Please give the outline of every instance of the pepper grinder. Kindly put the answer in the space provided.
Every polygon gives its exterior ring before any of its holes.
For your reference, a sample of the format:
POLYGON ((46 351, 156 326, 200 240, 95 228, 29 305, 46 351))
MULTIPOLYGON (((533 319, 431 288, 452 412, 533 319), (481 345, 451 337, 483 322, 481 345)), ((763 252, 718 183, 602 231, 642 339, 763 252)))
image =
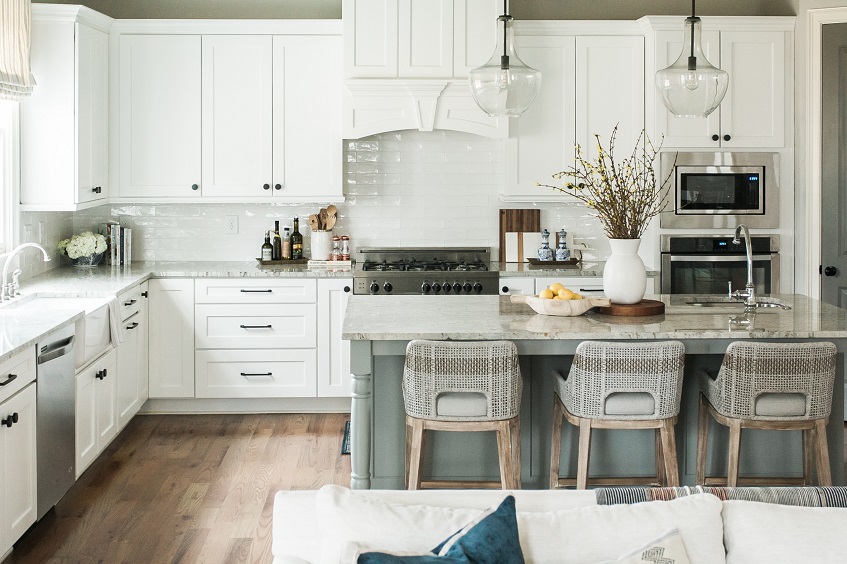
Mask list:
POLYGON ((561 229, 558 234, 558 243, 555 254, 555 261, 566 261, 570 259, 570 251, 567 246, 566 241, 567 232, 563 229, 561 229))
POLYGON ((331 253, 331 260, 336 261, 341 260, 341 251, 340 247, 341 237, 336 235, 332 237, 332 245, 333 245, 331 253))
POLYGON ((549 245, 549 237, 550 233, 547 229, 543 229, 542 234, 542 242, 541 246, 538 250, 537 256, 539 261, 553 261, 553 252, 549 245))
POLYGON ((345 235, 341 236, 342 247, 341 250, 341 260, 345 261, 350 260, 349 241, 349 236, 345 235))

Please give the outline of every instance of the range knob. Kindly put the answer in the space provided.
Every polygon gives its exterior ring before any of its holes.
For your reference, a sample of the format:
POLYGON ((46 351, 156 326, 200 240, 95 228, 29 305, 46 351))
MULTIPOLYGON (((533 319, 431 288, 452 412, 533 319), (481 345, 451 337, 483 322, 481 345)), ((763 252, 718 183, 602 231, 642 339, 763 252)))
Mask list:
POLYGON ((482 292, 483 288, 483 287, 480 282, 475 282, 473 285, 473 289, 475 293, 479 294, 482 292))
POLYGON ((383 286, 384 290, 389 293, 393 290, 393 285, 389 282, 385 282, 383 286))
POLYGON ((468 282, 466 282, 462 287, 465 293, 469 293, 471 292, 473 288, 471 284, 468 282))
POLYGON ((440 284, 436 282, 432 284, 432 291, 437 294, 440 293, 442 288, 440 284))
POLYGON ((454 292, 458 294, 459 293, 462 291, 462 285, 459 283, 457 282, 453 284, 453 288, 454 292))
POLYGON ((429 293, 431 289, 431 285, 427 282, 424 282, 421 287, 421 292, 424 293, 429 293))
POLYGON ((380 288, 378 283, 375 281, 370 284, 369 288, 371 293, 373 294, 378 293, 380 288))
POLYGON ((452 287, 449 282, 445 282, 443 285, 443 289, 445 293, 449 293, 452 291, 452 287))

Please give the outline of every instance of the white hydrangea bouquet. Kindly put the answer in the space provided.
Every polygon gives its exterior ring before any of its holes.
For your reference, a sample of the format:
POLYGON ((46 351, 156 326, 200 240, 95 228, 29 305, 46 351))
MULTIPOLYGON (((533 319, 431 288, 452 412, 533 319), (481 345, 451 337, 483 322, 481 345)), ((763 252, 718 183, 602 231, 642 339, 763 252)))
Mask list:
POLYGON ((107 249, 107 245, 106 238, 102 235, 86 231, 59 242, 58 247, 59 252, 68 256, 75 266, 96 266, 102 259, 103 255, 107 249))

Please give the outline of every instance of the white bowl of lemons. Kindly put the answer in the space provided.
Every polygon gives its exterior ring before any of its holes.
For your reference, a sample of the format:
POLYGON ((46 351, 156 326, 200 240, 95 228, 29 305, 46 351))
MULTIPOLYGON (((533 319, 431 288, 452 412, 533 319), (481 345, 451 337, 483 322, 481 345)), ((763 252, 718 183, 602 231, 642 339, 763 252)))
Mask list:
POLYGON ((611 303, 609 299, 586 298, 575 292, 565 287, 560 283, 555 283, 540 292, 538 296, 512 295, 510 299, 512 303, 526 303, 537 313, 545 315, 564 316, 579 316, 594 307, 607 307, 611 303))

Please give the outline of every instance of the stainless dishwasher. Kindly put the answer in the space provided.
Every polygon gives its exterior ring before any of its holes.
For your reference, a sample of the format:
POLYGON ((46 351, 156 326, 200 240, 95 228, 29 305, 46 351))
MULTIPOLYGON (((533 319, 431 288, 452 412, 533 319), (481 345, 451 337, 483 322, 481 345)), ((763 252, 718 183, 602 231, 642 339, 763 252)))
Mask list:
POLYGON ((72 323, 52 334, 38 344, 36 384, 37 458, 37 518, 41 519, 63 496, 75 482, 75 360, 74 351, 75 325, 72 323))

